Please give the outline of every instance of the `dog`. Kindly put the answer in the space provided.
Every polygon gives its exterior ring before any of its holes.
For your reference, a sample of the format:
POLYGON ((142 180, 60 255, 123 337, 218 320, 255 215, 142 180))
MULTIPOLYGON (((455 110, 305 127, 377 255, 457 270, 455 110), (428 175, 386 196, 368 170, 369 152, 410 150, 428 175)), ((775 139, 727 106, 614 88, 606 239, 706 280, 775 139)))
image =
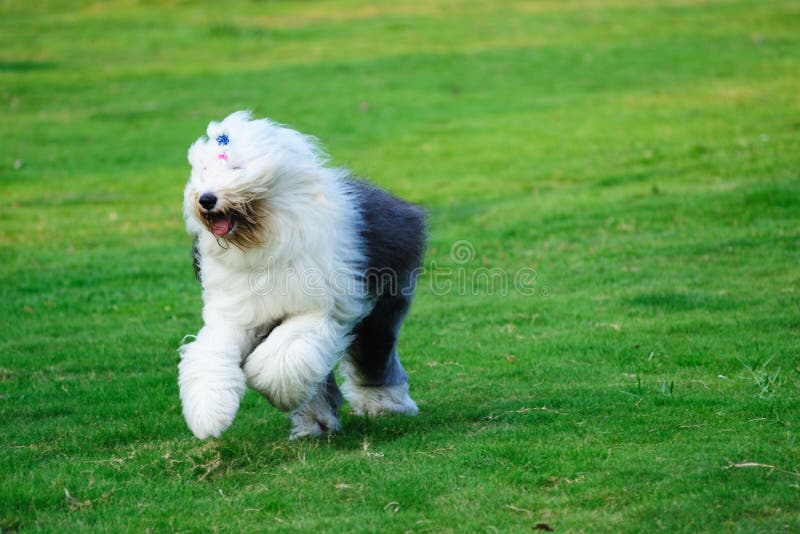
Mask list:
POLYGON ((426 234, 426 214, 420 207, 402 200, 330 164, 316 140, 268 119, 253 119, 249 112, 239 111, 209 125, 206 134, 191 145, 187 155, 192 171, 184 192, 183 213, 187 230, 194 238, 193 259, 202 290, 204 324, 195 337, 180 347, 179 384, 183 415, 192 433, 199 439, 217 437, 231 425, 248 386, 258 391, 276 408, 291 415, 291 439, 320 436, 339 429, 338 411, 345 397, 356 414, 374 416, 390 413, 417 415, 418 407, 409 395, 408 378, 396 350, 400 326, 410 306, 423 257, 426 234), (344 382, 339 390, 334 373, 336 365, 344 382))

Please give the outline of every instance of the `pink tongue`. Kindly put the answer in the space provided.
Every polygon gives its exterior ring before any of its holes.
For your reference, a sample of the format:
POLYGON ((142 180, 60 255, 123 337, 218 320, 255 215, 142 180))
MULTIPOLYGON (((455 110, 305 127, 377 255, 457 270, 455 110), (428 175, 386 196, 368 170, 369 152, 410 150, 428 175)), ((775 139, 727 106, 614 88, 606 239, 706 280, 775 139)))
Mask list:
POLYGON ((229 220, 224 218, 220 218, 215 220, 211 224, 211 228, 213 233, 218 236, 223 236, 229 232, 231 227, 231 224, 229 220))

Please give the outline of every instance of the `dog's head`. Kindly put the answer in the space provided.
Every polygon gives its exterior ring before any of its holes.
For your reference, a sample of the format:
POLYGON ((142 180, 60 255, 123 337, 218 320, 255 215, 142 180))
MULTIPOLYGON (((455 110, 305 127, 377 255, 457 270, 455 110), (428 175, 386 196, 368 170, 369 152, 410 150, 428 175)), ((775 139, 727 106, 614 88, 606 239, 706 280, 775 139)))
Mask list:
POLYGON ((192 168, 190 178, 184 193, 184 214, 189 232, 196 235, 209 231, 223 247, 228 243, 244 249, 262 244, 268 235, 271 211, 280 207, 282 196, 292 188, 294 182, 301 181, 323 163, 324 158, 313 139, 265 119, 253 120, 249 112, 239 111, 228 116, 221 122, 210 122, 206 136, 199 138, 189 149, 188 158, 192 168))

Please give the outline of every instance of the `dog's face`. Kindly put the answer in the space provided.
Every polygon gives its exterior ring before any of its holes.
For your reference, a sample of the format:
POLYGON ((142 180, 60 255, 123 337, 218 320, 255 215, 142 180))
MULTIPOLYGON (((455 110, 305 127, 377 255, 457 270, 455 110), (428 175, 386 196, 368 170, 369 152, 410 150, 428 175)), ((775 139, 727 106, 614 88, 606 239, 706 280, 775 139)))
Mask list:
POLYGON ((273 148, 275 132, 282 129, 266 120, 252 121, 248 112, 238 112, 229 116, 220 123, 214 122, 209 124, 206 137, 201 137, 189 149, 188 158, 192 168, 190 178, 184 193, 184 214, 189 232, 198 235, 202 232, 210 232, 223 247, 228 243, 244 249, 262 244, 266 236, 268 220, 268 198, 274 184, 279 153, 273 148))
POLYGON ((205 157, 199 165, 193 165, 191 176, 184 193, 184 211, 190 232, 195 233, 202 231, 210 232, 220 243, 227 242, 243 249, 262 244, 266 233, 267 213, 267 196, 268 190, 258 177, 248 176, 244 169, 231 166, 222 159, 215 161, 205 157))
POLYGON ((201 232, 210 232, 223 247, 228 243, 243 249, 262 245, 270 233, 272 221, 280 210, 290 209, 303 184, 313 179, 325 158, 313 139, 265 119, 252 120, 249 113, 241 111, 230 115, 221 122, 209 123, 206 137, 201 137, 189 149, 188 158, 193 170, 184 193, 184 214, 189 232, 198 236, 201 232))

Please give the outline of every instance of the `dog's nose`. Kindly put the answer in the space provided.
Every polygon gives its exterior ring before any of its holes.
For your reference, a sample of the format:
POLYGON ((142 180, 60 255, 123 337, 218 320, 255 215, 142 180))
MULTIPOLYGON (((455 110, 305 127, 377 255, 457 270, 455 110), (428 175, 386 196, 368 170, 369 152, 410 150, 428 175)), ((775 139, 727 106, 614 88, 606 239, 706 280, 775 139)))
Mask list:
POLYGON ((213 209, 217 202, 217 198, 214 194, 210 193, 203 193, 199 199, 199 203, 204 209, 209 210, 213 209))

